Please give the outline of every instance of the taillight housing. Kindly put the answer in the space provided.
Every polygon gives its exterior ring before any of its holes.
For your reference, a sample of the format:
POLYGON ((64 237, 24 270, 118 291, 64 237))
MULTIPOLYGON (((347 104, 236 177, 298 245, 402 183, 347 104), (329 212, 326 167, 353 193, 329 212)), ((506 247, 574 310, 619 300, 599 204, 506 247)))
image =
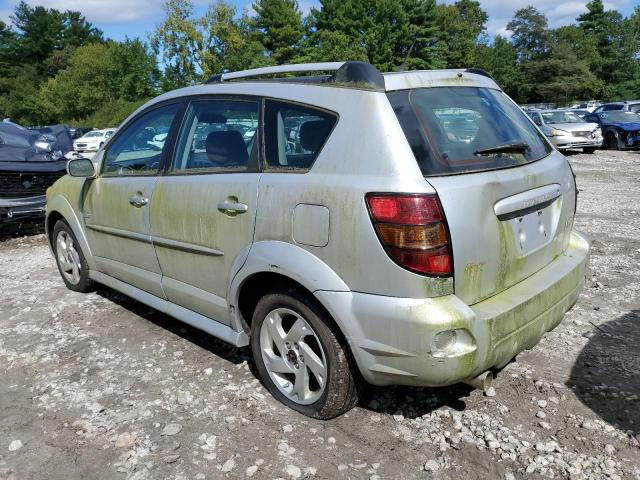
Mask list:
POLYGON ((438 198, 436 194, 407 194, 371 193, 366 195, 366 201, 373 224, 379 239, 388 255, 401 266, 411 271, 422 275, 442 277, 451 276, 453 271, 451 250, 445 216, 438 198))

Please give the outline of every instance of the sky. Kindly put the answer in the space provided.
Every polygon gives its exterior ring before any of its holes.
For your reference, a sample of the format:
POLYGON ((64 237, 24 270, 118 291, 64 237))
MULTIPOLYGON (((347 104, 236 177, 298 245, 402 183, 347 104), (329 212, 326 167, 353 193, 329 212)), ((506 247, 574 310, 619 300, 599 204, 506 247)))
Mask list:
MULTIPOLYGON (((61 10, 78 10, 91 22, 103 30, 107 37, 119 40, 129 37, 146 37, 163 18, 162 4, 165 0, 25 0, 29 5, 40 5, 61 10)), ((532 4, 547 15, 551 28, 572 23, 579 14, 585 11, 587 0, 480 0, 481 6, 488 14, 487 32, 492 36, 499 34, 507 37, 506 26, 516 10, 532 4)), ((606 9, 614 8, 629 16, 635 6, 640 5, 640 0, 605 0, 606 9)), ((19 0, 0 0, 0 20, 9 23, 9 17, 19 0)), ((318 0, 298 0, 302 13, 308 13, 312 7, 318 5, 318 0)), ((245 9, 251 9, 252 0, 228 0, 237 7, 239 12, 245 9)), ((194 0, 198 11, 203 11, 210 0, 194 0)), ((450 4, 456 0, 444 0, 450 4)))

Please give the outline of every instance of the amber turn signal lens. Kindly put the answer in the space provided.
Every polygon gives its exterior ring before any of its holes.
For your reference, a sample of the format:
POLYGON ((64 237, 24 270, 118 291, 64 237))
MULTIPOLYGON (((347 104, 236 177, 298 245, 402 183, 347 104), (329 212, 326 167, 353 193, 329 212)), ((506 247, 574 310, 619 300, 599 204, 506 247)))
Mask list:
POLYGON ((445 228, 443 223, 439 223, 427 226, 413 226, 378 223, 375 226, 382 241, 385 245, 392 247, 407 249, 425 250, 442 246, 447 243, 447 237, 445 228))

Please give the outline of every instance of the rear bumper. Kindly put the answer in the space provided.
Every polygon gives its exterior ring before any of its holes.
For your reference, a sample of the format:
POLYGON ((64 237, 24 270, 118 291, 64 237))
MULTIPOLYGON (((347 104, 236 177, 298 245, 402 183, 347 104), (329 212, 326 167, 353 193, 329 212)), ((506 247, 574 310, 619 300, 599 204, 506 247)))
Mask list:
POLYGON ((46 196, 38 196, 15 199, 0 199, 0 222, 19 221, 29 219, 43 219, 46 212, 46 196))
POLYGON ((544 333, 550 331, 558 325, 567 311, 575 304, 587 277, 590 245, 585 236, 573 231, 568 249, 545 268, 505 291, 469 307, 454 295, 433 298, 419 299, 388 297, 351 292, 333 292, 319 291, 315 293, 339 324, 346 336, 357 363, 363 375, 370 383, 378 385, 400 384, 424 386, 445 386, 471 378, 493 367, 501 368, 520 352, 537 344, 544 333), (461 333, 451 351, 445 354, 437 353, 434 346, 434 337, 438 332, 454 329, 461 333))

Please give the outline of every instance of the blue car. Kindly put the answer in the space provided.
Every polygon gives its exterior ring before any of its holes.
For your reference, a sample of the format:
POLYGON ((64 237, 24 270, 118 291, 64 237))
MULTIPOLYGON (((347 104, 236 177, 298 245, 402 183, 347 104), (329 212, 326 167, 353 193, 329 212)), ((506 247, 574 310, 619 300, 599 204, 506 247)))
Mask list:
POLYGON ((632 112, 614 111, 604 111, 590 114, 584 117, 584 121, 597 123, 601 128, 604 139, 604 144, 607 149, 617 150, 640 149, 640 115, 632 112))

